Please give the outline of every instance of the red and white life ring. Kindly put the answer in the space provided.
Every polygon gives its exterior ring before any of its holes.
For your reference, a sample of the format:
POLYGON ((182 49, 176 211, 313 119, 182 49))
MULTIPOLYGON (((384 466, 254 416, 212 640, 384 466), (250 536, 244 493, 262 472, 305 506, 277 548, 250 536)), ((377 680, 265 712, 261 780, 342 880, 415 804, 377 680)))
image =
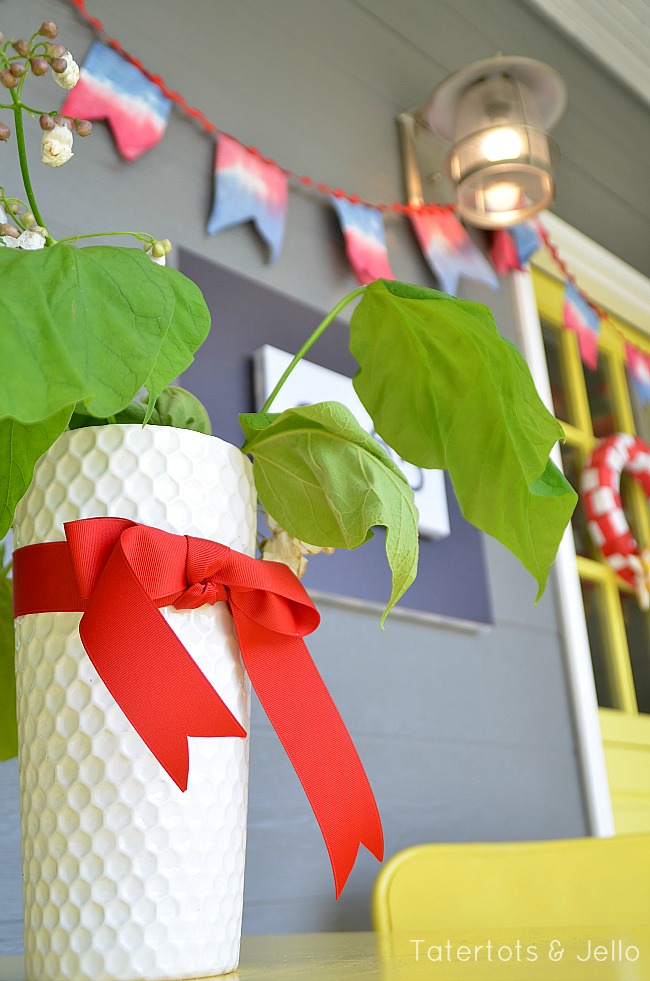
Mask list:
POLYGON ((591 537, 608 562, 621 578, 634 587, 640 606, 647 610, 650 606, 650 548, 641 550, 630 529, 623 510, 620 490, 621 476, 624 470, 640 483, 650 501, 650 447, 637 436, 619 433, 600 440, 583 471, 581 481, 581 495, 591 537))

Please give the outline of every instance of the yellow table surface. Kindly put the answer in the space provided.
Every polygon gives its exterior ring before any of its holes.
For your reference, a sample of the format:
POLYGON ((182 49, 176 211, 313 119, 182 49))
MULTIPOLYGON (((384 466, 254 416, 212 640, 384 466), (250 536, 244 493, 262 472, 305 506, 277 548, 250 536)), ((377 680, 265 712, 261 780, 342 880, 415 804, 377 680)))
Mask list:
MULTIPOLYGON (((331 933, 263 936, 246 934, 242 939, 241 961, 238 970, 226 977, 232 981, 409 981, 550 981, 650 981, 650 933, 634 931, 634 935, 621 936, 624 930, 605 931, 600 927, 592 932, 583 928, 558 930, 556 934, 533 931, 500 931, 489 936, 437 936, 433 930, 428 937, 394 939, 392 950, 383 948, 372 933, 331 933)), ((22 956, 0 957, 0 981, 26 981, 22 956)))

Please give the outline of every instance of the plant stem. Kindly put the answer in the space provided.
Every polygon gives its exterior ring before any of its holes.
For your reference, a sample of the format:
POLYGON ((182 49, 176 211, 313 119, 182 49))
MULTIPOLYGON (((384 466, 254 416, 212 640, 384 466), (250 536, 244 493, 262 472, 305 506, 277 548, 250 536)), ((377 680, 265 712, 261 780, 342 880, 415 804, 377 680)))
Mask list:
MULTIPOLYGON (((42 110, 33 108, 28 106, 19 99, 18 100, 21 108, 32 115, 36 115, 40 116, 43 112, 42 110)), ((0 109, 14 109, 15 105, 10 105, 0 104, 0 109)), ((20 94, 20 85, 14 90, 12 90, 13 94, 18 98, 20 94)), ((57 115, 60 113, 52 111, 44 114, 52 116, 57 115)), ((28 76, 27 74, 19 80, 22 84, 28 76)))
POLYGON ((68 243, 73 243, 82 239, 113 236, 131 236, 143 242, 149 242, 153 243, 153 237, 145 233, 137 233, 130 231, 114 231, 110 232, 86 233, 57 240, 59 244, 68 243))
POLYGON ((284 372, 262 408, 261 413, 268 412, 273 402, 289 376, 294 369, 329 325, 346 305, 366 290, 366 286, 361 286, 345 296, 324 319, 317 327, 295 356, 284 372))
POLYGON ((44 227, 44 222, 40 214, 31 183, 27 161, 22 111, 22 106, 17 96, 10 89, 14 105, 13 107, 18 153, 21 172, 26 193, 32 211, 38 225, 44 227))

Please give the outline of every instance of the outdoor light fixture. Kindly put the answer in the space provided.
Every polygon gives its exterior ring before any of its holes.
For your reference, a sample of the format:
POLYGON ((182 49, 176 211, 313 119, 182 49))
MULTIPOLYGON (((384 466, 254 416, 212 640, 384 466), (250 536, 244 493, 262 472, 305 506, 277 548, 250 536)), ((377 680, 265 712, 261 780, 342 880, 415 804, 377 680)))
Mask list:
POLYGON ((434 183, 433 196, 437 203, 448 203, 454 193, 458 212, 469 224, 485 228, 497 228, 515 224, 548 206, 554 198, 553 172, 559 156, 557 146, 547 133, 561 118, 567 103, 566 85, 560 75, 546 64, 528 58, 497 56, 471 65, 451 75, 437 87, 424 107, 399 116, 405 173, 409 202, 416 205, 424 203, 422 171, 423 165, 434 183), (444 161, 437 137, 451 146, 444 161), (446 192, 449 196, 446 202, 440 199, 446 192))

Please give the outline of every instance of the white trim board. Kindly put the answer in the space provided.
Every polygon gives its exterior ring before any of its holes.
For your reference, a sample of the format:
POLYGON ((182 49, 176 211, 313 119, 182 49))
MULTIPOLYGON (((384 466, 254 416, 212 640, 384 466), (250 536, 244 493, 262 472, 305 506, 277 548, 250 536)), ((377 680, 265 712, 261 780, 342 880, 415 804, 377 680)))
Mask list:
POLYGON ((553 22, 557 28, 597 59, 602 65, 643 99, 646 103, 650 103, 650 67, 647 57, 647 51, 650 44, 650 13, 646 0, 527 0, 544 16, 553 22))
MULTIPOLYGON (((569 697, 572 712, 588 831, 591 835, 602 837, 614 835, 615 828, 599 718, 596 692, 572 531, 570 525, 565 533, 553 567, 556 601, 560 619, 559 628, 563 646, 569 697)), ((509 282, 522 352, 527 361, 540 396, 548 408, 553 411, 550 385, 537 305, 531 276, 526 272, 515 272, 510 275, 509 282)), ((561 469, 560 450, 556 444, 552 456, 561 469)))

